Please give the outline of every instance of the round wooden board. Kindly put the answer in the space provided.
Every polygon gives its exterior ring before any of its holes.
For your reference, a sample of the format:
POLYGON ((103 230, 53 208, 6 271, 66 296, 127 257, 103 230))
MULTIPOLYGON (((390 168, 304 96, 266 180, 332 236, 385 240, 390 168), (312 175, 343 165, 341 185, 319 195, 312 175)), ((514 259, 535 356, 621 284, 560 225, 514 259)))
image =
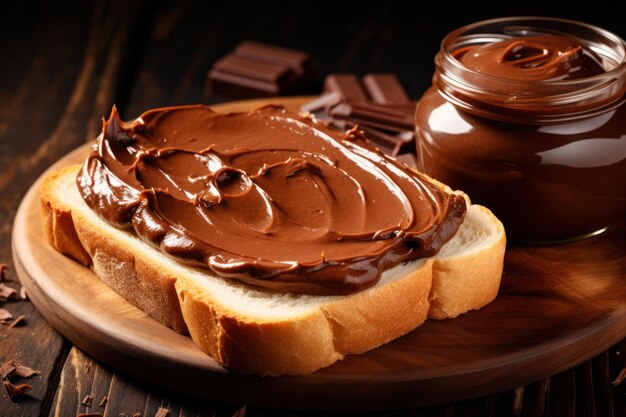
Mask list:
MULTIPOLYGON (((38 180, 27 193, 17 213, 13 231, 13 253, 17 271, 35 306, 54 327, 76 345, 101 361, 146 381, 217 400, 273 408, 321 410, 365 410, 406 408, 450 402, 503 391, 545 378, 591 358, 626 336, 626 227, 621 224, 594 238, 557 246, 508 248, 500 296, 487 307, 452 320, 429 321, 411 333, 365 354, 348 356, 342 361, 308 376, 267 378, 235 374, 224 369, 197 348, 189 338, 178 334, 145 315, 103 284, 90 270, 59 254, 46 243, 39 219, 38 180)), ((221 111, 243 111, 269 101, 263 99, 214 106, 221 111)), ((90 148, 89 143, 66 156, 50 169, 81 161, 90 148)), ((306 98, 275 100, 296 111, 306 98)))

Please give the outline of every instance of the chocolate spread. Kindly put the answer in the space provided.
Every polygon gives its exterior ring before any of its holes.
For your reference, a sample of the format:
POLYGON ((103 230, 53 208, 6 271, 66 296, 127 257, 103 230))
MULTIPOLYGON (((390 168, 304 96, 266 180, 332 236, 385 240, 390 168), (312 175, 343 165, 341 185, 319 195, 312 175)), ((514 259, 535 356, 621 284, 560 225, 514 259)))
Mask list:
POLYGON ((576 79, 600 74, 605 72, 600 58, 591 50, 582 46, 572 38, 563 36, 548 35, 517 37, 455 51, 455 57, 468 68, 481 73, 516 80, 556 81, 576 79))
MULTIPOLYGON (((473 83, 460 94, 446 84, 447 68, 439 67, 431 87, 420 100, 416 114, 417 151, 420 170, 452 187, 465 190, 474 202, 489 207, 503 223, 511 240, 519 242, 541 242, 565 240, 597 231, 622 219, 626 211, 626 108, 624 104, 624 90, 623 71, 605 82, 600 80, 596 89, 587 88, 589 102, 582 98, 567 100, 551 93, 563 88, 563 82, 585 80, 608 73, 616 64, 599 58, 593 51, 570 36, 543 35, 524 37, 515 37, 481 45, 471 45, 451 52, 468 71, 460 71, 458 77, 473 83), (499 94, 492 101, 489 94, 495 91, 499 94), (602 99, 594 98, 597 90, 602 99), (557 99, 565 103, 557 106, 557 99)), ((577 95, 576 83, 565 86, 577 95)))
POLYGON ((466 206, 463 198, 442 191, 427 179, 370 147, 357 128, 342 133, 276 106, 268 106, 246 113, 218 114, 204 105, 152 109, 130 123, 123 123, 114 109, 99 138, 97 148, 87 159, 77 178, 77 183, 84 200, 100 217, 120 228, 131 228, 144 240, 159 247, 164 253, 195 266, 203 266, 222 276, 277 291, 319 294, 341 294, 354 292, 375 284, 383 271, 405 261, 433 255, 455 234, 464 217, 466 206))

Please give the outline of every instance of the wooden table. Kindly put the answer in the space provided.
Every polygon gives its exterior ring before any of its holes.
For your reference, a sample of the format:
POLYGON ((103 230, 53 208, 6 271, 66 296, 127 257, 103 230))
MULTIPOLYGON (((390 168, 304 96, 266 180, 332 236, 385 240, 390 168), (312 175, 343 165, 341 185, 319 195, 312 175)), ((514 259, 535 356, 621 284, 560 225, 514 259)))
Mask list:
MULTIPOLYGON (((0 261, 9 264, 9 285, 19 287, 11 259, 10 241, 14 214, 25 191, 46 167, 75 147, 96 136, 101 118, 115 102, 126 118, 134 117, 149 107, 202 101, 204 74, 213 62, 233 48, 239 40, 251 39, 309 50, 320 61, 320 74, 342 71, 367 72, 395 71, 415 97, 429 84, 433 55, 442 36, 458 25, 487 17, 508 15, 510 10, 480 12, 470 6, 431 15, 425 12, 416 27, 415 17, 398 12, 392 3, 382 2, 371 7, 328 17, 329 4, 295 3, 288 5, 255 4, 247 8, 225 5, 204 5, 187 2, 175 5, 161 3, 96 1, 62 5, 36 4, 6 6, 0 16, 0 51, 4 54, 0 66, 0 218, 0 261), (281 6, 281 16, 271 11, 281 6)), ((42 373, 28 381, 33 387, 30 398, 17 404, 0 396, 0 416, 74 416, 87 410, 110 416, 139 414, 152 417, 160 406, 168 408, 173 416, 231 416, 245 404, 225 404, 190 397, 143 383, 94 361, 53 330, 27 300, 2 304, 16 316, 23 314, 27 323, 19 327, 0 326, 0 363, 14 358, 42 373), (94 405, 89 409, 81 403, 88 394, 94 395, 94 405), (109 399, 105 409, 97 406, 104 395, 109 399)), ((626 402, 624 386, 611 387, 611 382, 626 365, 626 340, 607 351, 556 376, 500 394, 426 409, 381 413, 375 415, 422 416, 623 416, 626 402)), ((569 16, 601 25, 625 36, 617 15, 610 19, 582 10, 569 16)), ((298 415, 302 414, 247 408, 247 416, 298 415)), ((528 14, 550 14, 538 8, 528 14)))

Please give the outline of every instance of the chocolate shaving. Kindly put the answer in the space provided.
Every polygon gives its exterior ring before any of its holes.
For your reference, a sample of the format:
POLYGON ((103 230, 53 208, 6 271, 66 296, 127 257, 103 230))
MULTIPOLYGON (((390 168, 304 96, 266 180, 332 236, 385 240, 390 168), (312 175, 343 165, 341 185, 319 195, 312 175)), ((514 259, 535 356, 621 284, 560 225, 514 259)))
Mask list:
POLYGON ((17 294, 17 292, 14 288, 10 287, 5 284, 1 282, 0 283, 0 298, 3 298, 7 300, 14 298, 16 298, 17 294))
POLYGON ((27 300, 29 298, 26 292, 25 286, 24 288, 23 286, 20 288, 19 295, 22 300, 27 300))
POLYGON ((85 396, 81 403, 82 404, 88 407, 91 407, 93 403, 94 398, 93 395, 89 394, 85 396))
POLYGON ((622 382, 626 377, 626 368, 623 368, 619 373, 615 379, 611 384, 614 386, 617 386, 621 384, 622 382))
POLYGON ((101 400, 99 404, 99 407, 105 407, 108 401, 108 397, 105 395, 101 400))
POLYGON ((232 417, 245 417, 247 409, 245 405, 239 409, 234 413, 232 417))
POLYGON ((4 380, 4 379, 8 378, 15 372, 17 368, 17 364, 14 360, 10 360, 4 364, 0 367, 0 379, 4 380))
POLYGON ((7 380, 4 380, 3 383, 9 397, 14 402, 19 400, 23 397, 27 395, 28 391, 32 389, 32 386, 25 384, 20 384, 16 385, 7 380))
POLYGON ((10 324, 8 328, 12 328, 20 326, 24 324, 25 324, 26 320, 24 315, 20 315, 10 324))
POLYGON ((85 372, 88 373, 90 372, 91 366, 89 363, 86 363, 85 366, 85 372))
POLYGON ((77 417, 103 417, 103 414, 102 414, 98 412, 92 412, 88 413, 82 413, 77 415, 77 417))
POLYGON ((41 374, 41 372, 33 369, 27 366, 22 365, 18 363, 14 360, 10 360, 4 364, 0 368, 0 379, 7 379, 14 375, 23 378, 30 378, 35 375, 41 374))
POLYGON ((22 378, 29 378, 42 373, 38 370, 35 370, 29 367, 19 364, 17 364, 15 370, 15 375, 16 375, 22 378))
POLYGON ((168 417, 170 414, 170 410, 165 408, 159 407, 154 417, 168 417))
POLYGON ((7 310, 2 308, 0 308, 0 323, 3 324, 8 324, 11 319, 13 319, 13 315, 7 310))

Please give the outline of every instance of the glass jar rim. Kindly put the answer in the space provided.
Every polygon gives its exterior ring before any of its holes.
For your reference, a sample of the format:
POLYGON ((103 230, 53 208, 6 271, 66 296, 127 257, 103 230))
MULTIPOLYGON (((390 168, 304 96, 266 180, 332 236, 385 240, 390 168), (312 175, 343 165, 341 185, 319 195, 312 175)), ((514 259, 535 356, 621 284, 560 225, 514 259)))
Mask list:
POLYGON ((599 79, 606 78, 609 74, 613 75, 618 73, 626 67, 626 41, 612 32, 597 26, 583 22, 569 19, 534 16, 510 16, 479 21, 461 27, 454 30, 445 36, 440 45, 440 52, 444 52, 446 59, 449 59, 451 64, 463 70, 484 78, 497 80, 503 82, 512 80, 509 78, 492 75, 479 72, 465 66, 457 59, 452 55, 452 51, 449 47, 451 42, 459 37, 463 33, 488 25, 524 20, 546 21, 550 22, 570 24, 594 31, 611 40, 621 45, 622 49, 621 59, 615 66, 604 73, 578 79, 568 80, 549 80, 531 81, 515 80, 518 81, 532 84, 541 83, 566 86, 570 85, 575 86, 592 79, 599 79))
POLYGON ((439 52, 435 58, 436 71, 432 83, 446 99, 461 108, 473 113, 506 121, 532 122, 537 121, 559 121, 585 117, 615 106, 617 102, 621 102, 626 92, 626 42, 619 36, 607 30, 590 24, 568 19, 532 16, 513 16, 480 21, 463 26, 451 32, 442 40, 439 52), (483 44, 492 39, 502 39, 506 36, 526 36, 533 32, 543 34, 557 34, 575 38, 601 56, 604 61, 612 64, 604 73, 571 80, 520 80, 482 73, 467 67, 452 54, 461 47, 476 44, 483 44), (481 28, 485 28, 485 32, 479 32, 481 28))

